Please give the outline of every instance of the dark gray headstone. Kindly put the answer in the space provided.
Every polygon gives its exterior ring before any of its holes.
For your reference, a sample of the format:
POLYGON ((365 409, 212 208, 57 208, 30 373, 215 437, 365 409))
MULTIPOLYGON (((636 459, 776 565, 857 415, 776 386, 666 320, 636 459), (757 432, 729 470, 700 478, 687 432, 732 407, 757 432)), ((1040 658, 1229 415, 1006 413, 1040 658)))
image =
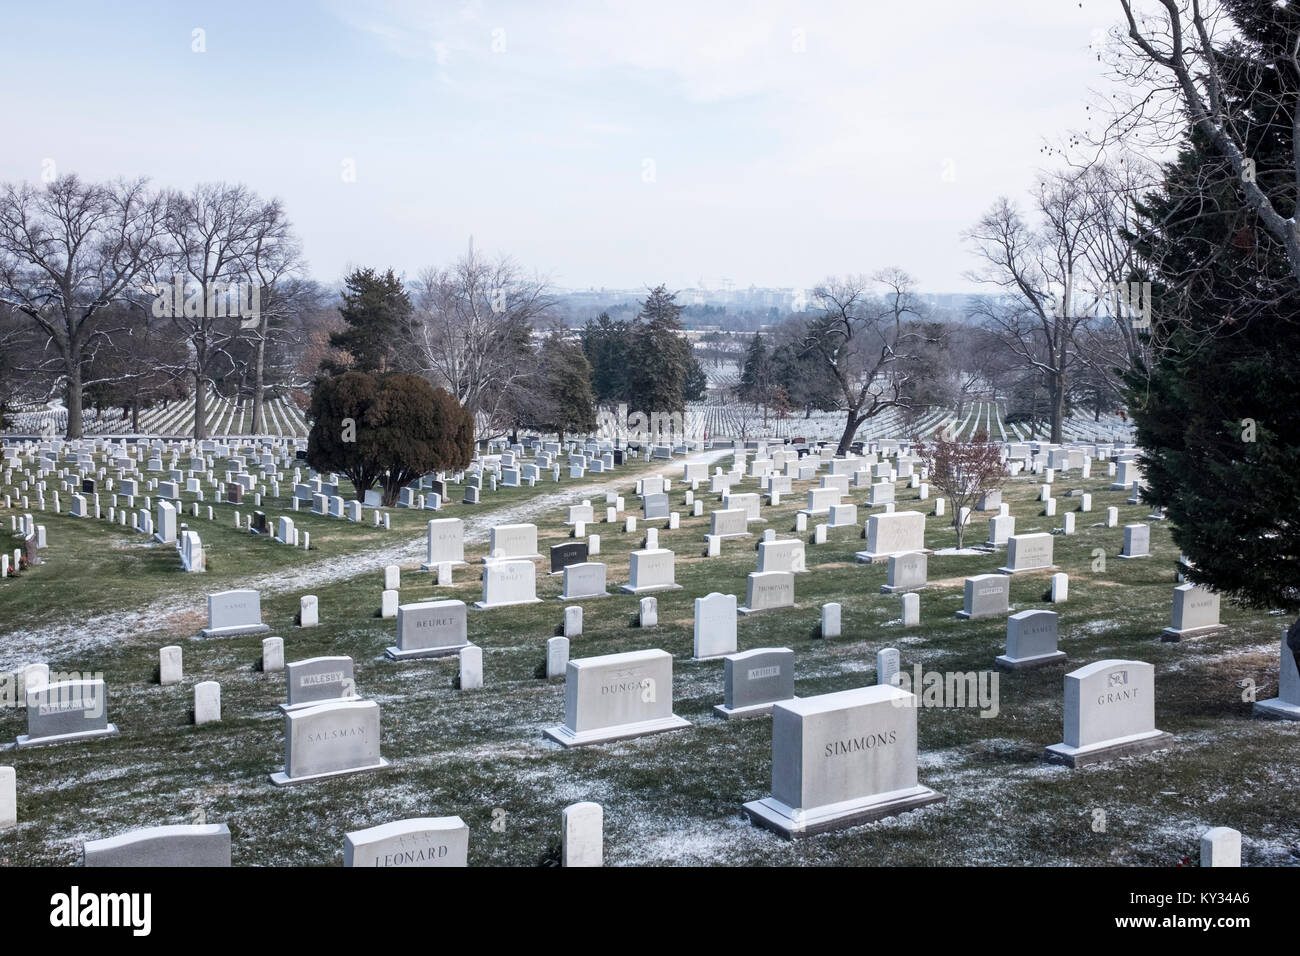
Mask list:
POLYGON ((550 547, 551 572, 556 573, 561 571, 566 567, 572 564, 583 563, 588 560, 588 544, 583 540, 555 545, 550 547))

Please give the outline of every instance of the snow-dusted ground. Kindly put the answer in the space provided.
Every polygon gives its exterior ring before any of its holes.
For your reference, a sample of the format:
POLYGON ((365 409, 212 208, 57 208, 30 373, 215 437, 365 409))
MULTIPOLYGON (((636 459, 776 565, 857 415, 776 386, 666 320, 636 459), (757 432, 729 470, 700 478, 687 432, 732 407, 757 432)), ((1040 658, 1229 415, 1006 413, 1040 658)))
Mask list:
MULTIPOLYGON (((179 584, 165 603, 143 604, 135 610, 115 611, 36 630, 19 628, 0 633, 0 671, 13 669, 46 659, 74 657, 98 646, 153 629, 154 623, 204 610, 208 591, 201 580, 191 583, 179 584)), ((364 549, 312 564, 260 574, 241 583, 266 595, 296 592, 306 593, 334 582, 357 576, 359 567, 368 570, 388 565, 419 566, 427 555, 427 536, 422 534, 385 547, 364 549)), ((534 522, 541 516, 574 503, 626 487, 631 478, 626 475, 602 482, 565 486, 554 492, 538 495, 511 507, 491 509, 465 519, 465 543, 485 542, 493 525, 534 522)), ((684 463, 712 463, 733 453, 731 448, 716 448, 664 463, 662 473, 678 476, 684 463)), ((142 541, 140 546, 153 546, 150 541, 142 541)))

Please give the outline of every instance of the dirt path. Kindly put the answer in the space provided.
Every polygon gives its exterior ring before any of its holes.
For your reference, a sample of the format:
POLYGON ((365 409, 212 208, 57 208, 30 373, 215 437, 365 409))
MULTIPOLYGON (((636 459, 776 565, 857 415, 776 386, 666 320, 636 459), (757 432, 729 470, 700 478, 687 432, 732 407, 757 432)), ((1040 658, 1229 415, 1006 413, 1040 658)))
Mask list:
MULTIPOLYGON (((159 629, 166 622, 205 613, 207 589, 200 576, 187 586, 178 586, 165 602, 143 603, 139 608, 107 612, 62 625, 44 626, 37 630, 19 629, 0 633, 0 671, 12 670, 40 660, 76 658, 91 652, 98 646, 159 629)), ((290 593, 309 593, 334 581, 345 580, 389 565, 418 566, 427 554, 425 533, 386 547, 364 549, 305 566, 250 576, 241 586, 259 591, 263 596, 290 593)), ((551 511, 625 487, 634 477, 625 475, 603 482, 561 487, 555 492, 538 495, 515 506, 490 510, 466 519, 464 536, 467 544, 486 541, 493 525, 532 522, 551 511)), ((664 464, 675 473, 687 462, 711 463, 731 454, 731 448, 715 448, 664 464)), ((641 475, 655 474, 653 469, 641 475)))

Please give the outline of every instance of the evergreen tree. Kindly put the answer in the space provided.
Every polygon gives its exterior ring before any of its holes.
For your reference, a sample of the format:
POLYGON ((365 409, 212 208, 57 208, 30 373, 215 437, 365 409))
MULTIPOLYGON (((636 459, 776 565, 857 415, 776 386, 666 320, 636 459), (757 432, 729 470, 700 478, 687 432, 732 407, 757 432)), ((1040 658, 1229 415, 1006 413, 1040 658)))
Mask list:
POLYGON ((413 307, 400 279, 390 269, 382 275, 371 268, 360 268, 347 277, 339 311, 347 327, 342 331, 329 334, 330 348, 347 354, 351 361, 329 358, 322 362, 322 369, 332 375, 347 370, 367 372, 386 372, 398 367, 404 341, 409 331, 413 307))
POLYGON ((773 370, 771 357, 760 333, 755 333, 745 353, 738 392, 740 399, 756 404, 766 403, 771 384, 773 370))
MULTIPOLYGON (((1151 265, 1153 360, 1128 376, 1128 401, 1135 420, 1149 502, 1167 509, 1174 539, 1189 560, 1187 579, 1220 591, 1238 604, 1300 612, 1300 585, 1295 556, 1300 553, 1300 381, 1294 366, 1300 351, 1300 294, 1284 251, 1243 200, 1241 184, 1201 135, 1192 133, 1175 159, 1165 167, 1163 188, 1140 204, 1139 250, 1151 265)), ((1227 99, 1238 113, 1239 128, 1251 130, 1248 155, 1255 161, 1257 183, 1282 209, 1296 204, 1295 184, 1289 172, 1292 152, 1292 119, 1277 103, 1294 102, 1300 81, 1290 70, 1271 70, 1267 50, 1291 50, 1300 39, 1300 16, 1274 4, 1228 3, 1243 39, 1222 49, 1227 99)), ((1287 643, 1300 662, 1300 620, 1291 629, 1287 643)))
POLYGON ((627 401, 632 340, 630 324, 626 322, 612 320, 607 312, 603 312, 598 318, 587 323, 580 334, 583 352, 591 368, 591 385, 596 403, 604 405, 627 401))
POLYGON ((417 376, 399 373, 379 374, 351 371, 317 381, 309 413, 313 425, 308 439, 308 463, 318 471, 340 471, 349 478, 359 499, 378 481, 383 489, 383 505, 389 508, 396 503, 401 488, 428 472, 466 468, 473 456, 473 418, 454 397, 417 376))
POLYGON ((675 302, 675 293, 669 293, 664 285, 653 288, 642 306, 633 335, 633 362, 629 372, 629 405, 651 416, 684 412, 687 377, 692 360, 691 349, 679 317, 684 307, 675 302))
POLYGON ((581 345, 566 338, 561 330, 554 330, 543 342, 538 355, 538 373, 535 388, 525 421, 530 427, 543 432, 555 432, 562 442, 566 434, 589 434, 596 429, 595 403, 591 386, 592 370, 581 345))
POLYGON ((686 403, 703 401, 707 397, 708 381, 707 374, 692 349, 689 355, 689 361, 684 382, 683 398, 686 403))

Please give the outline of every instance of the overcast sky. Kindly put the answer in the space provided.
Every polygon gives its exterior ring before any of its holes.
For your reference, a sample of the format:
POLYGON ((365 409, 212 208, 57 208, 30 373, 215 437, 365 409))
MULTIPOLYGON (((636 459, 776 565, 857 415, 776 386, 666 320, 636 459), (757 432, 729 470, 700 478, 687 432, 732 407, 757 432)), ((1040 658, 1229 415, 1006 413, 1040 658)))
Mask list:
POLYGON ((95 178, 144 175, 169 188, 213 180, 237 181, 284 200, 316 279, 335 283, 350 265, 392 266, 407 275, 458 256, 472 233, 477 247, 507 253, 563 288, 721 285, 807 287, 827 275, 902 266, 928 291, 964 291, 973 261, 959 236, 1000 193, 1022 199, 1043 163, 1042 144, 1082 125, 1091 92, 1105 85, 1092 45, 1121 13, 1115 0, 962 0, 775 3, 648 0, 628 3, 346 2, 117 3, 5 4, 0 54, 4 95, 0 180, 40 180, 44 168, 95 178))

